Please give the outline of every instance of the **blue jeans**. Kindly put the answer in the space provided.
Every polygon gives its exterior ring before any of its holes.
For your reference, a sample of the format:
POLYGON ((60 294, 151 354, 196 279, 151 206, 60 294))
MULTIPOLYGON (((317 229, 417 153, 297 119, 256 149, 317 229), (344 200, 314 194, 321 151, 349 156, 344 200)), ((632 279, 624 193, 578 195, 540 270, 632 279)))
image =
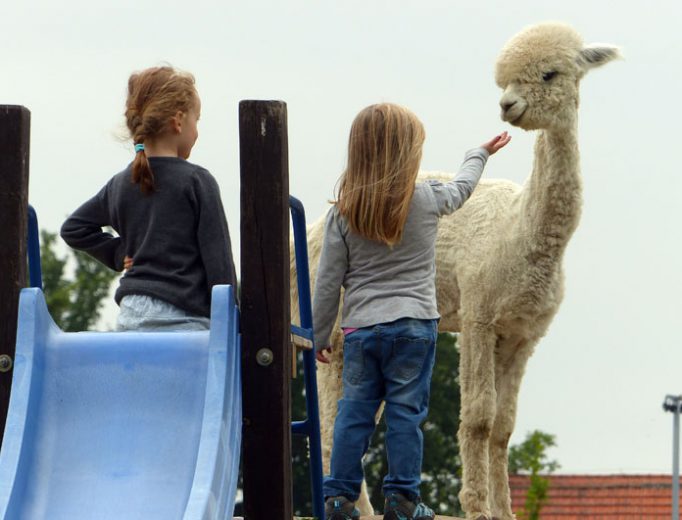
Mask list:
POLYGON ((427 414, 431 379, 435 357, 435 346, 437 334, 437 320, 424 320, 405 318, 396 321, 359 329, 347 335, 344 341, 343 396, 339 403, 335 424, 330 476, 324 479, 324 497, 342 495, 353 501, 358 499, 363 478, 362 458, 366 451, 375 428, 375 416, 382 400, 385 401, 386 443, 388 462, 388 473, 384 478, 383 489, 384 495, 397 490, 409 498, 418 495, 423 454, 423 437, 420 427, 427 414))

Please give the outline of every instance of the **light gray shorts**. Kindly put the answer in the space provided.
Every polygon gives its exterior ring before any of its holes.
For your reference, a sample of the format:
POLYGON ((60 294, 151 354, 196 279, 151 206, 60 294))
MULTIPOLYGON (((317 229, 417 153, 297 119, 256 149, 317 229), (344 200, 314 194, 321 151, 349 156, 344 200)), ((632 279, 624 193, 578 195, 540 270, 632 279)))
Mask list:
POLYGON ((161 331, 187 331, 208 330, 210 326, 210 320, 202 316, 193 315, 165 301, 145 295, 128 295, 123 297, 120 303, 120 312, 117 320, 116 331, 138 331, 142 332, 161 331))

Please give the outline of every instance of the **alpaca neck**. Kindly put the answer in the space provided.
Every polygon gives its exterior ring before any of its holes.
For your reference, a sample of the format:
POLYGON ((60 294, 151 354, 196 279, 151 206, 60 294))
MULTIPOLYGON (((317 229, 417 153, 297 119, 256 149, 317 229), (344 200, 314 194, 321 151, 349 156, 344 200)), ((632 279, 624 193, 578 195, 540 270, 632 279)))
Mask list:
POLYGON ((581 181, 579 167, 579 156, 576 124, 560 131, 554 130, 540 130, 535 143, 535 157, 533 171, 524 190, 521 203, 522 215, 521 224, 524 229, 524 236, 530 240, 530 252, 547 257, 560 257, 567 243, 578 224, 581 207, 581 181))

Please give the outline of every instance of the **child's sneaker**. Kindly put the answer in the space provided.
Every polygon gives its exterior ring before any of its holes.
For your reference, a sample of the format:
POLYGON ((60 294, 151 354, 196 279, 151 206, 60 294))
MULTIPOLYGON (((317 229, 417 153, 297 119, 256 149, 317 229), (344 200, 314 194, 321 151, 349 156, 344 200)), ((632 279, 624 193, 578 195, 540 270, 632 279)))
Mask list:
POLYGON ((391 492, 386 496, 383 520, 433 520, 435 517, 434 511, 424 504, 418 496, 412 501, 408 500, 405 496, 398 492, 391 492))
POLYGON ((355 503, 342 496, 334 496, 326 499, 325 506, 325 516, 326 520, 360 520, 360 511, 355 507, 355 503))

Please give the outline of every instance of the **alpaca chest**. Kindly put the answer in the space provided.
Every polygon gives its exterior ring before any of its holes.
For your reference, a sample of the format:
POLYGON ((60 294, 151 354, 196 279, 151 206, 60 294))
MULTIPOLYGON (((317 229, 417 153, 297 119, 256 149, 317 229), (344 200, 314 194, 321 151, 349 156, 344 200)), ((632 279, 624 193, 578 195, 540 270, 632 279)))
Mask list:
POLYGON ((530 339, 540 337, 545 333, 554 316, 557 312, 563 297, 563 277, 559 271, 552 278, 527 276, 521 284, 509 286, 507 291, 494 303, 495 312, 492 320, 497 333, 503 336, 512 335, 530 339))

